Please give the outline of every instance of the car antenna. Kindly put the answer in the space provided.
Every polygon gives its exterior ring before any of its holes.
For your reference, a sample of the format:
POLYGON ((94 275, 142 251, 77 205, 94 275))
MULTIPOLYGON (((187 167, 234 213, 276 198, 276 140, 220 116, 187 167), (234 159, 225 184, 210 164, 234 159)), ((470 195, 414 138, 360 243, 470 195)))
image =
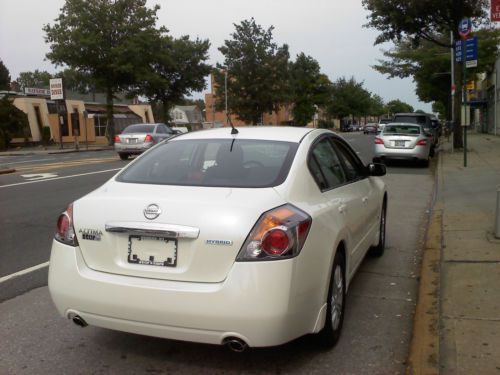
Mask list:
POLYGON ((232 129, 231 132, 232 135, 237 134, 240 132, 235 128, 233 124, 230 116, 229 113, 225 112, 227 113, 227 120, 231 126, 232 129))

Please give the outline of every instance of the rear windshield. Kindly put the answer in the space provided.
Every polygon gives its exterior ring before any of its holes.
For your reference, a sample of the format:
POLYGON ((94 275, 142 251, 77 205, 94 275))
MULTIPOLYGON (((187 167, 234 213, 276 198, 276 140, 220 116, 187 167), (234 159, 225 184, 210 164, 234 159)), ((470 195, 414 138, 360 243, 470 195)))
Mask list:
POLYGON ((394 117, 394 122, 412 123, 419 124, 426 124, 426 118, 425 116, 407 115, 398 115, 394 117))
POLYGON ((155 125, 135 124, 136 125, 131 125, 127 127, 123 130, 122 134, 139 133, 150 133, 154 132, 155 125))
POLYGON ((276 141, 254 140, 204 139, 202 140, 178 140, 165 143, 158 146, 143 156, 120 174, 116 180, 122 182, 152 184, 193 186, 220 187, 270 187, 280 185, 286 178, 296 151, 299 144, 295 143, 276 141))
POLYGON ((413 135, 417 136, 420 135, 421 131, 420 126, 404 125, 396 125, 388 124, 390 125, 386 125, 384 129, 383 134, 388 135, 413 135))

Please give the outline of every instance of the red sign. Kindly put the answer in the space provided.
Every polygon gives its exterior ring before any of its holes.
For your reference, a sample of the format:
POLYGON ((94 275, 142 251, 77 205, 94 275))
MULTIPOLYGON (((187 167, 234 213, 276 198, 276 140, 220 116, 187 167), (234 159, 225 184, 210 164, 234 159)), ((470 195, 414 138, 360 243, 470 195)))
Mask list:
POLYGON ((499 22, 500 20, 500 0, 491 0, 491 11, 490 13, 492 22, 499 22))

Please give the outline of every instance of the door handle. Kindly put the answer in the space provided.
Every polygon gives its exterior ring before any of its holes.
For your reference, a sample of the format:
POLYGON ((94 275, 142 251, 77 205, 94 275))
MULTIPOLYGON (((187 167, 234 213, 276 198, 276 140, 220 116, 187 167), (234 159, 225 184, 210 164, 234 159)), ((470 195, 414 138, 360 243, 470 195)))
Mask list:
POLYGON ((345 213, 346 209, 346 205, 344 204, 340 204, 342 205, 339 205, 338 209, 340 213, 345 213))
POLYGON ((368 197, 363 197, 362 200, 363 203, 366 203, 368 201, 368 197))

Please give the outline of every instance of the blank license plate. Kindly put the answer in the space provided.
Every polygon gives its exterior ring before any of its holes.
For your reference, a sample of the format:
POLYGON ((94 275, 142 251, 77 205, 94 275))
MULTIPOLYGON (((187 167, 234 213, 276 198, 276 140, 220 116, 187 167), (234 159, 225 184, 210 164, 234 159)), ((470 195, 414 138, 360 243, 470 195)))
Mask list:
POLYGON ((395 143, 395 147, 404 147, 405 145, 405 141, 401 140, 396 140, 395 143))
POLYGON ((177 263, 177 240, 160 237, 149 236, 129 235, 128 259, 128 263, 168 267, 176 267, 177 263))
POLYGON ((136 144, 137 142, 137 138, 130 138, 127 140, 129 144, 136 144))

